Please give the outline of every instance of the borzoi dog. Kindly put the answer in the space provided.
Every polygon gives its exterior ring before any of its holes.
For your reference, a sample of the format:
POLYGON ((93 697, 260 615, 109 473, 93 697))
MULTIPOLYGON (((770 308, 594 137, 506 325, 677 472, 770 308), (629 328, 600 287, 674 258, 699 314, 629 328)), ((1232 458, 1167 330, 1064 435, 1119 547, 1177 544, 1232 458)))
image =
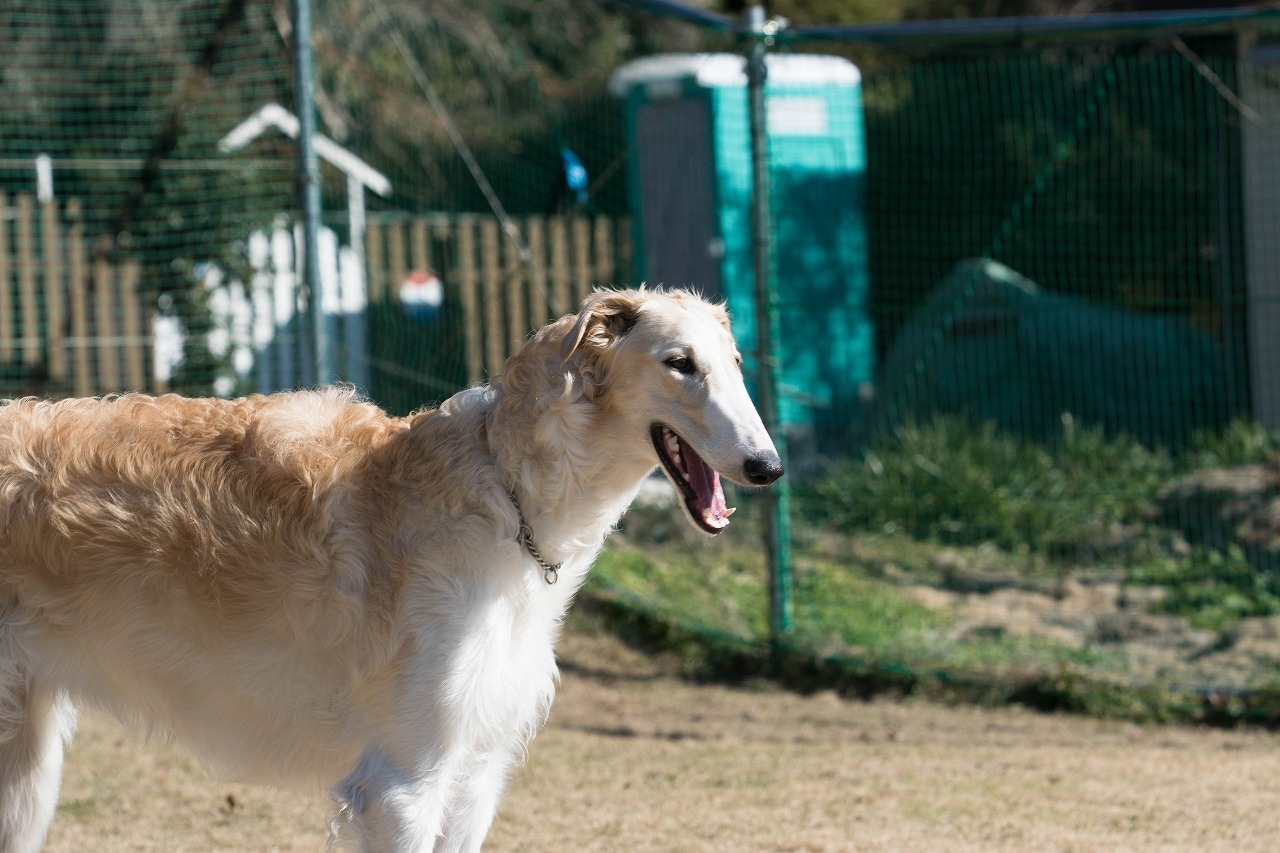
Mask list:
POLYGON ((557 674, 553 650, 563 614, 607 536, 656 464, 670 477, 693 526, 714 535, 730 522, 718 472, 743 485, 767 485, 783 474, 779 457, 746 392, 726 312, 688 292, 610 291, 589 296, 578 313, 545 327, 509 360, 493 385, 460 392, 439 407, 398 420, 338 389, 229 400, 134 396, 52 402, 21 400, 0 406, 0 851, 38 850, 53 814, 60 780, 63 739, 70 736, 78 703, 97 703, 125 721, 174 737, 228 776, 280 784, 325 785, 337 800, 330 841, 368 851, 471 851, 481 847, 511 768, 549 712, 557 674))

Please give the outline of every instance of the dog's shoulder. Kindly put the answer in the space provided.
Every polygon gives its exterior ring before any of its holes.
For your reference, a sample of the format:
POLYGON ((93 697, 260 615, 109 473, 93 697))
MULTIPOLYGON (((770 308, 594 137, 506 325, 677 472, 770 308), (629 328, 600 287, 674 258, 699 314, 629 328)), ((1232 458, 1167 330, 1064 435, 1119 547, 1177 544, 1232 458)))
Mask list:
POLYGON ((425 490, 446 488, 455 491, 469 491, 468 485, 482 486, 492 476, 493 464, 487 437, 488 421, 493 405, 493 393, 486 385, 462 391, 446 400, 437 408, 420 410, 395 422, 399 432, 367 455, 368 475, 378 482, 403 484, 425 490))

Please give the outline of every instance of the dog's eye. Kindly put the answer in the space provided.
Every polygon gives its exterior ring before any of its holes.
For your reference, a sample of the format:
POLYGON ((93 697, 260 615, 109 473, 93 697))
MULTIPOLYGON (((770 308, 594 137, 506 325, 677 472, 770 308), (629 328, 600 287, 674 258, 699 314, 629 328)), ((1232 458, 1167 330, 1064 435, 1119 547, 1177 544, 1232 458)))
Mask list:
POLYGON ((678 355, 666 359, 664 363, 672 369, 682 374, 688 375, 695 372, 695 366, 693 362, 688 356, 678 355))

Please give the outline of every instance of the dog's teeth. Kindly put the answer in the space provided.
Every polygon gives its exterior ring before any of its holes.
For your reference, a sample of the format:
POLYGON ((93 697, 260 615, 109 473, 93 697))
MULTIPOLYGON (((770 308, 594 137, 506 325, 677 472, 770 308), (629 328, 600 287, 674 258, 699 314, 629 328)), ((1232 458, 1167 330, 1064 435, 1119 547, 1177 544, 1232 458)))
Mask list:
POLYGON ((725 513, 726 518, 732 515, 737 511, 737 507, 728 507, 725 513))

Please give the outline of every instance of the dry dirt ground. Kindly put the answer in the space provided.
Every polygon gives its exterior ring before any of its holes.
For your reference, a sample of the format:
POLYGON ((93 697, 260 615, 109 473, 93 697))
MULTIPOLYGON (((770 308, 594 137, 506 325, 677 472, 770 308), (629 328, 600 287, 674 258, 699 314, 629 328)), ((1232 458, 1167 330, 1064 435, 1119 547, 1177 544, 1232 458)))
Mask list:
MULTIPOLYGON (((670 676, 670 668, 588 628, 575 627, 562 644, 563 684, 550 720, 511 786, 486 848, 492 851, 918 851, 1275 850, 1280 836, 1280 735, 1263 732, 1139 726, 1006 709, 954 708, 907 701, 852 702, 828 693, 802 697, 774 689, 690 685, 670 676)), ((142 742, 97 713, 86 713, 67 760, 62 801, 46 849, 51 852, 321 850, 325 840, 326 800, 212 780, 178 749, 142 742)))

